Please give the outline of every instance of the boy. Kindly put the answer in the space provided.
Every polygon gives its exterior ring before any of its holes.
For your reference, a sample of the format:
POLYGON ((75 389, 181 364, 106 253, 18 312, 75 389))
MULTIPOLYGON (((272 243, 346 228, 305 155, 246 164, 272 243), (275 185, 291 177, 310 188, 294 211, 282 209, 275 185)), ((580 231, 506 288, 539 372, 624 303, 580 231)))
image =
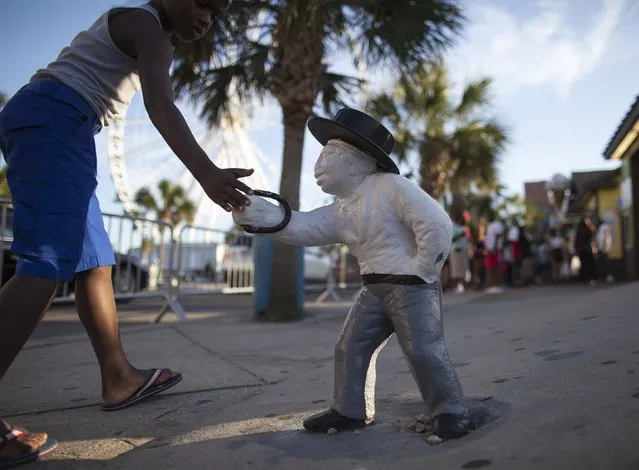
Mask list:
MULTIPOLYGON (((168 145, 194 176, 212 200, 226 210, 242 210, 250 202, 241 192, 250 193, 251 189, 237 179, 251 175, 253 170, 217 168, 197 143, 173 100, 169 71, 173 59, 171 35, 188 42, 201 38, 231 2, 221 0, 154 0, 141 6, 110 9, 87 30, 81 32, 53 63, 41 70, 8 102, 0 115, 0 146, 8 165, 8 180, 14 204, 14 239, 12 250, 19 258, 15 275, 0 291, 0 380, 4 375, 49 306, 61 282, 76 278, 76 302, 78 314, 90 338, 100 366, 102 381, 102 410, 119 410, 174 386, 183 376, 167 369, 139 370, 129 363, 120 343, 116 308, 111 280, 111 267, 115 262, 111 245, 103 225, 100 209, 94 192, 97 184, 94 135, 122 112, 141 87, 149 117, 168 145)), ((0 468, 33 460, 54 448, 56 443, 44 434, 30 434, 12 429, 7 423, 0 422, 0 468)))

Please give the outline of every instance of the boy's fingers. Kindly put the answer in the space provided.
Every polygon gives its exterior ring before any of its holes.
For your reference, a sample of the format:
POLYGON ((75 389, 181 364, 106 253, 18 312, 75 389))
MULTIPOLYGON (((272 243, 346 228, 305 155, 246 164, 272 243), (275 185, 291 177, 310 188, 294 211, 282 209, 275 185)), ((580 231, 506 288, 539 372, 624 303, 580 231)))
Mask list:
POLYGON ((230 168, 232 169, 228 169, 237 177, 246 177, 252 175, 255 169, 230 168))
POLYGON ((233 184, 234 187, 239 190, 247 194, 251 194, 252 193, 252 189, 248 186, 242 182, 238 180, 235 180, 233 184))
POLYGON ((212 201, 226 211, 229 212, 233 209, 232 208, 228 203, 221 199, 217 198, 212 201))
POLYGON ((242 194, 235 190, 231 188, 227 188, 227 189, 223 196, 224 200, 234 208, 239 210, 244 208, 247 204, 244 202, 246 198, 242 194))

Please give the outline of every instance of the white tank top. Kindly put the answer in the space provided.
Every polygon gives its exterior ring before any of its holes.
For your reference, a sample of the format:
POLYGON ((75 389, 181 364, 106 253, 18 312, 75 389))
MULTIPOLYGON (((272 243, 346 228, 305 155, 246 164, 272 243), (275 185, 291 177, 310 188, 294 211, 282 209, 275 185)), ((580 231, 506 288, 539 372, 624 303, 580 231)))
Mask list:
POLYGON ((53 78, 70 87, 84 98, 97 114, 103 127, 108 126, 116 117, 123 116, 134 95, 141 87, 137 67, 137 61, 124 53, 113 42, 109 29, 109 19, 111 14, 126 8, 137 8, 150 12, 161 25, 161 20, 157 11, 147 3, 139 6, 112 8, 102 15, 89 29, 78 34, 68 47, 64 48, 56 60, 43 69, 37 71, 30 80, 53 78))

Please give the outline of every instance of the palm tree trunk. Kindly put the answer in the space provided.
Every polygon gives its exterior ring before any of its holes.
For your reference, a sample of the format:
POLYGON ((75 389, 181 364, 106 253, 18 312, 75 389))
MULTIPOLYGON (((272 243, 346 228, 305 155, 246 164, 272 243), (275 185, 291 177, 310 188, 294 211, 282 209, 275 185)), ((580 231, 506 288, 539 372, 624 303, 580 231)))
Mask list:
POLYGON ((423 157, 420 166, 420 187, 432 197, 439 202, 439 200, 443 194, 446 182, 446 172, 441 164, 433 165, 429 164, 423 157))
MULTIPOLYGON (((297 272, 299 247, 297 247, 275 242, 270 300, 267 310, 267 315, 270 320, 277 321, 288 321, 293 320, 299 315, 298 306, 297 272)), ((284 139, 283 157, 280 193, 289 203, 293 210, 299 210, 299 197, 303 150, 306 122, 305 111, 295 107, 297 109, 283 109, 284 139)))

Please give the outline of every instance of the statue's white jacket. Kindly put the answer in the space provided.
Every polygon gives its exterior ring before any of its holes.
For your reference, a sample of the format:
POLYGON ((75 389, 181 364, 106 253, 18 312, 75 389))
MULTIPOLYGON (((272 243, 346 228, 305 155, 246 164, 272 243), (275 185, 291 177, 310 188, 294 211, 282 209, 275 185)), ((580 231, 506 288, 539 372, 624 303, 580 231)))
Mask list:
MULTIPOLYGON (((362 275, 374 273, 416 275, 428 282, 438 280, 443 263, 448 256, 452 240, 452 223, 448 215, 439 204, 413 182, 402 176, 388 173, 376 173, 365 177, 355 191, 331 204, 308 212, 293 212, 289 225, 283 230, 272 235, 276 240, 295 245, 315 246, 343 242, 358 259, 362 275)), ((263 226, 275 225, 282 220, 283 212, 278 206, 256 196, 250 196, 251 204, 244 213, 234 211, 233 216, 236 223, 263 226)))

